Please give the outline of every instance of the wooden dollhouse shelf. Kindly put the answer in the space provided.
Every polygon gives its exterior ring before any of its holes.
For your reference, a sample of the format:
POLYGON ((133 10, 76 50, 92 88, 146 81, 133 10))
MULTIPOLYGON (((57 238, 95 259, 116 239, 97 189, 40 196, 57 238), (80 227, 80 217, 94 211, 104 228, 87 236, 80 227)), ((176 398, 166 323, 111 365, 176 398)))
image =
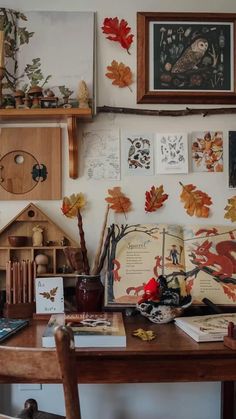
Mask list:
POLYGON ((66 122, 67 124, 69 148, 69 176, 75 180, 78 176, 78 151, 77 128, 77 120, 88 121, 92 119, 92 112, 91 108, 87 109, 72 108, 66 109, 62 108, 48 109, 44 109, 38 108, 36 109, 0 109, 0 122, 8 122, 37 121, 41 121, 66 122))

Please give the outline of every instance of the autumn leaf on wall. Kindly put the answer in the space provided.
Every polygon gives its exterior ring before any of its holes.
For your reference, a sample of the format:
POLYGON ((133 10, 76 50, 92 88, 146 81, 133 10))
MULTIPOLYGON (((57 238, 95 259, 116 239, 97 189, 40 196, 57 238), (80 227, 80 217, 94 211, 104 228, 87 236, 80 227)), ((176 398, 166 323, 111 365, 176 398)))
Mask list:
POLYGON ((225 218, 231 220, 232 222, 236 221, 236 196, 234 196, 229 199, 228 198, 228 203, 224 209, 226 211, 224 217, 225 218))
POLYGON ((81 193, 77 193, 79 194, 73 194, 69 197, 65 197, 63 198, 62 207, 61 209, 63 214, 67 217, 69 218, 73 218, 77 216, 79 210, 85 206, 86 202, 84 195, 81 193))
POLYGON ((157 187, 153 186, 151 187, 150 191, 146 191, 145 195, 146 199, 145 204, 145 211, 148 212, 155 212, 155 211, 163 206, 164 201, 168 199, 168 195, 164 193, 164 189, 162 184, 161 186, 157 187))
POLYGON ((131 206, 132 204, 129 198, 122 192, 120 187, 115 187, 112 189, 108 189, 108 194, 111 195, 105 198, 106 202, 108 202, 110 209, 114 210, 115 213, 123 213, 125 214, 131 210, 131 206))
POLYGON ((130 34, 131 29, 128 25, 127 21, 123 19, 119 20, 117 17, 113 18, 108 18, 108 17, 104 19, 102 29, 103 33, 109 35, 105 38, 112 41, 119 42, 122 47, 127 50, 127 51, 130 55, 129 49, 133 41, 134 34, 130 34))
POLYGON ((180 195, 180 200, 185 203, 184 204, 184 208, 185 208, 188 215, 192 216, 194 215, 198 217, 208 218, 209 214, 209 206, 213 204, 212 203, 211 197, 209 197, 206 193, 201 191, 201 190, 196 189, 196 186, 192 184, 184 185, 180 182, 179 182, 182 187, 182 191, 180 195))
POLYGON ((116 85, 120 88, 128 87, 131 91, 131 88, 129 87, 132 83, 132 73, 130 67, 126 66, 121 62, 119 63, 115 60, 113 60, 110 66, 107 66, 108 73, 107 71, 106 76, 107 77, 112 80, 113 80, 111 84, 116 85))

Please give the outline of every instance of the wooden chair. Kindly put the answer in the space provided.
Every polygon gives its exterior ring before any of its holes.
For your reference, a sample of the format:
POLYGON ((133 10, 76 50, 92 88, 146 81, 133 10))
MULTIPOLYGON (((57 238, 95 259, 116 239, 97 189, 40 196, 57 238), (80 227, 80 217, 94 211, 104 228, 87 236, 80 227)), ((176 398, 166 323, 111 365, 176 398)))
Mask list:
MULTIPOLYGON (((56 367, 55 364, 55 354, 53 350, 45 350, 28 348, 12 347, 4 346, 0 347, 0 376, 4 378, 4 383, 13 382, 17 383, 32 382, 44 382, 45 378, 45 383, 50 380, 57 382, 57 377, 61 375, 61 379, 63 385, 66 419, 81 419, 80 407, 76 371, 76 362, 73 333, 68 326, 58 327, 55 331, 55 335, 57 358, 56 367), (27 358, 28 369, 25 368, 27 358)), ((17 417, 24 419, 62 419, 65 417, 38 410, 37 402, 33 399, 26 400, 24 408, 17 417)), ((12 419, 4 415, 0 415, 0 419, 12 419)))

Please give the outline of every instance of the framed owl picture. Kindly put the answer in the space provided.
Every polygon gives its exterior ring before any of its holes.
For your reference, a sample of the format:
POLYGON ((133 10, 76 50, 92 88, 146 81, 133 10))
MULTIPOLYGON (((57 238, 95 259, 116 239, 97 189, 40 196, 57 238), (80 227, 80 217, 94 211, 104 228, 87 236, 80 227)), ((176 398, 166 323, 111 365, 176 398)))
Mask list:
POLYGON ((171 103, 234 104, 236 99, 236 60, 235 47, 236 31, 235 27, 236 21, 236 14, 198 13, 171 13, 137 12, 137 103, 171 103))

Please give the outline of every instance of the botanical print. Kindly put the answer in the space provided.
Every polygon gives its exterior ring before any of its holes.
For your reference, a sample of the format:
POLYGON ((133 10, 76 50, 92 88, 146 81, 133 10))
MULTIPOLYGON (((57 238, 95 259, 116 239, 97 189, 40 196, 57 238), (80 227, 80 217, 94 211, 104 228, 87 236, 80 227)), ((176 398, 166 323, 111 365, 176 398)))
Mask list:
POLYGON ((156 172, 165 174, 166 173, 188 173, 188 149, 187 134, 183 133, 165 133, 161 134, 156 134, 156 172))
POLYGON ((46 278, 40 277, 35 278, 35 288, 36 310, 37 313, 46 313, 50 314, 55 313, 64 313, 64 298, 63 281, 63 277, 48 277, 46 278))
POLYGON ((236 188, 236 131, 229 131, 229 156, 229 166, 228 171, 229 169, 228 178, 228 182, 229 188, 236 188))
POLYGON ((184 91, 188 90, 211 91, 233 91, 232 80, 233 73, 232 66, 233 48, 232 23, 224 22, 189 22, 178 21, 174 22, 163 21, 161 22, 151 22, 151 35, 150 39, 154 39, 151 51, 150 63, 153 63, 152 68, 152 77, 153 85, 150 90, 173 90, 184 91))
POLYGON ((191 147, 192 155, 192 170, 195 172, 223 172, 223 133, 219 131, 212 132, 208 131, 202 132, 192 132, 192 143, 191 147))
POLYGON ((95 131, 88 131, 83 133, 84 155, 84 172, 87 178, 87 179, 100 180, 106 179, 109 180, 120 180, 120 145, 119 130, 103 129, 98 129, 95 131))
POLYGON ((123 160, 125 167, 125 173, 129 175, 137 174, 142 175, 153 175, 154 166, 153 163, 153 134, 140 134, 136 135, 131 133, 124 133, 122 136, 123 160))
POLYGON ((59 87, 65 87, 67 92, 72 92, 72 98, 76 97, 79 81, 85 80, 89 90, 90 97, 94 97, 94 69, 94 12, 34 11, 25 11, 24 13, 8 9, 0 8, 0 17, 4 23, 5 53, 5 63, 6 70, 3 81, 3 89, 9 89, 13 91, 17 88, 24 89, 29 89, 30 85, 37 85, 52 89, 56 96, 61 96, 59 87), (86 49, 83 42, 78 43, 78 39, 82 39, 86 40, 86 49))

